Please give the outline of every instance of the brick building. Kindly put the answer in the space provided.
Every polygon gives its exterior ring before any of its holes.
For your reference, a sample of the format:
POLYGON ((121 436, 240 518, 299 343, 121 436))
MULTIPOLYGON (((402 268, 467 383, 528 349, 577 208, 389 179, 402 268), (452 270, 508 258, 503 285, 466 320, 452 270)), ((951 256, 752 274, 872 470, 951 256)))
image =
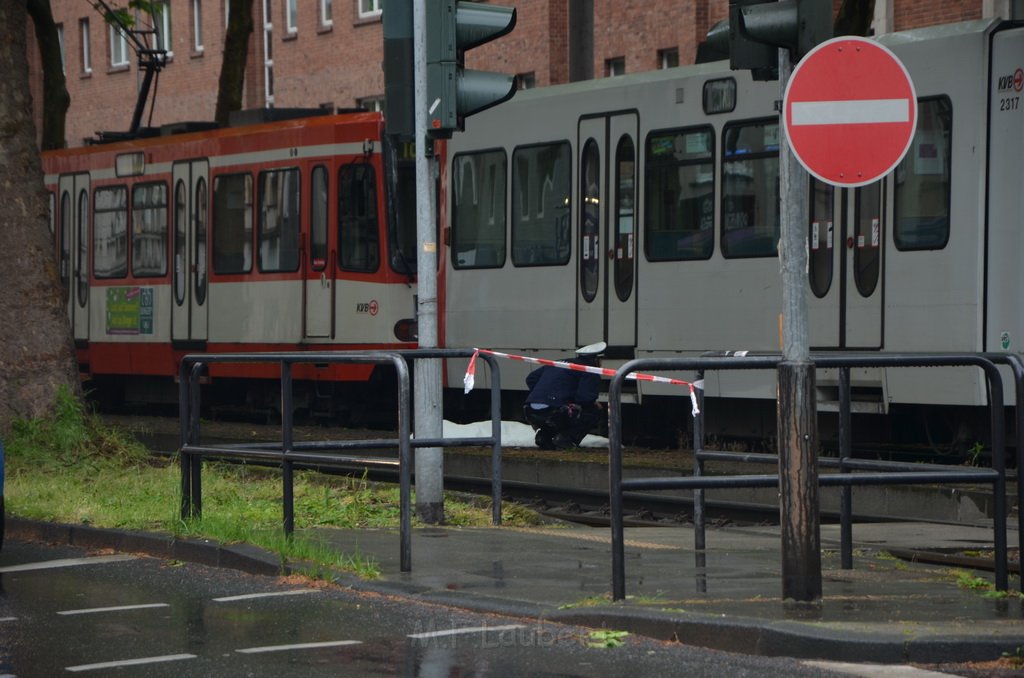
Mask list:
MULTIPOLYGON (((467 54, 469 67, 517 74, 521 86, 533 87, 692 63, 708 28, 728 14, 728 0, 501 0, 517 9, 518 23, 513 33, 467 54)), ((254 0, 255 29, 250 41, 245 92, 245 107, 318 107, 339 108, 380 106, 383 95, 381 0, 254 0)), ((67 144, 76 147, 98 132, 128 129, 140 80, 135 55, 88 3, 81 0, 51 0, 54 15, 60 27, 71 106, 67 122, 67 144)), ((167 66, 159 76, 155 111, 147 109, 143 124, 157 125, 186 120, 212 120, 226 24, 226 0, 162 0, 166 9, 160 16, 161 41, 171 52, 167 66)), ((873 31, 881 33, 992 16, 1024 19, 1024 0, 876 0, 873 31)), ((30 74, 37 106, 41 105, 41 76, 35 42, 30 39, 30 74)))

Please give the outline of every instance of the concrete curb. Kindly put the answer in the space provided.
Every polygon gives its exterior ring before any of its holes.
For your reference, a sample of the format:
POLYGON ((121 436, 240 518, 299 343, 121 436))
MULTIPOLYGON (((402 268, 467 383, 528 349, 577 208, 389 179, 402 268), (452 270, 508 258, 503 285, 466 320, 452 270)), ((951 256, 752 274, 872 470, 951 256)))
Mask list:
MULTIPOLYGON (((409 582, 361 579, 349 573, 334 572, 336 584, 354 591, 398 596, 474 612, 598 628, 608 628, 662 640, 674 640, 683 644, 752 655, 778 656, 835 661, 897 663, 942 663, 997 659, 1007 648, 1007 638, 982 632, 964 636, 934 635, 909 635, 894 627, 873 634, 821 623, 717 616, 625 607, 611 604, 589 608, 561 609, 552 606, 454 591, 440 591, 409 582)), ((110 549, 233 569, 257 575, 280 576, 301 570, 300 564, 283 564, 277 555, 247 544, 224 546, 206 539, 176 539, 172 535, 52 523, 7 517, 8 538, 68 545, 92 549, 110 549)))

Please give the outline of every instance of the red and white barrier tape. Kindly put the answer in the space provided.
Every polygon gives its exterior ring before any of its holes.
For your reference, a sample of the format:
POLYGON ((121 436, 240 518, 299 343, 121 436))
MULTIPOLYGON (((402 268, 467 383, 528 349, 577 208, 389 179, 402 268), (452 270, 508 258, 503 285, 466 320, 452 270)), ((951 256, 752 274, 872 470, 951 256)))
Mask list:
MULTIPOLYGON (((470 360, 464 378, 464 393, 468 394, 473 389, 475 380, 475 366, 477 355, 482 353, 501 358, 581 372, 587 372, 610 378, 616 374, 616 370, 567 362, 509 354, 490 350, 476 348, 470 360)), ((691 382, 641 373, 631 373, 625 378, 636 380, 688 386, 692 407, 692 415, 695 416, 701 412, 698 407, 695 389, 703 387, 703 381, 691 382)))

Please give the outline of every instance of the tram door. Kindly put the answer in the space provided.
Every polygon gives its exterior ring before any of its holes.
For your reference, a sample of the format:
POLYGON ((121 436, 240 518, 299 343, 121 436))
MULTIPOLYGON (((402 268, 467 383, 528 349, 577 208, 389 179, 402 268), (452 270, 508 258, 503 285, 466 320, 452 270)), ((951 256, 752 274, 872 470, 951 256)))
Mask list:
POLYGON ((208 230, 209 218, 208 160, 193 160, 175 163, 172 172, 173 229, 172 234, 172 303, 171 331, 173 341, 206 341, 208 334, 208 230))
POLYGON ((305 316, 305 338, 326 338, 333 336, 333 312, 334 267, 335 256, 329 253, 330 234, 328 213, 330 204, 329 195, 330 183, 327 168, 323 165, 316 165, 311 172, 310 215, 309 245, 304 266, 306 271, 304 292, 305 316))
POLYGON ((811 347, 817 349, 835 348, 871 350, 882 348, 882 293, 881 276, 883 268, 884 237, 883 192, 885 179, 865 186, 852 189, 838 189, 812 178, 810 187, 808 238, 808 303, 811 347))
POLYGON ((89 340, 89 285, 90 251, 89 242, 90 189, 89 174, 62 175, 59 180, 58 233, 59 266, 69 321, 76 341, 85 341, 89 340))
POLYGON ((633 348, 636 343, 636 225, 639 220, 639 206, 636 200, 637 178, 638 118, 634 112, 582 118, 578 126, 577 213, 578 232, 577 245, 578 259, 576 333, 578 346, 605 340, 610 347, 633 348))

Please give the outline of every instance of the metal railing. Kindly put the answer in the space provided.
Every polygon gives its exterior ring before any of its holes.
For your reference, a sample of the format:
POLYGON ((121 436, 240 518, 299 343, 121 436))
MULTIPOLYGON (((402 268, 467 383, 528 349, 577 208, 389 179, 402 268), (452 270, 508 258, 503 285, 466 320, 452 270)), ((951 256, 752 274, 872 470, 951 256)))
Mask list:
POLYGON ((204 459, 247 460, 262 463, 280 463, 282 469, 283 529, 288 536, 294 532, 293 472, 296 465, 327 468, 374 467, 397 468, 399 476, 400 532, 400 565, 403 572, 411 571, 411 485, 413 450, 418 448, 491 446, 492 524, 501 524, 501 380, 497 361, 488 355, 480 354, 490 369, 491 435, 482 437, 411 438, 411 429, 409 361, 432 358, 464 358, 473 356, 473 349, 412 349, 390 351, 354 351, 267 353, 195 354, 185 356, 180 363, 179 406, 180 425, 181 515, 183 520, 201 516, 202 509, 202 463, 204 459), (296 441, 294 434, 293 367, 302 364, 366 364, 391 365, 397 374, 398 438, 296 441), (276 364, 280 371, 281 395, 281 440, 277 442, 249 442, 213 445, 202 445, 200 421, 200 378, 211 364, 276 364), (397 449, 398 458, 336 453, 346 450, 397 449))
MULTIPOLYGON (((972 482, 990 483, 993 487, 993 539, 996 589, 1002 591, 1008 589, 1008 569, 1006 535, 1006 512, 1004 402, 1001 375, 992 360, 981 354, 831 354, 811 356, 811 360, 817 368, 838 368, 840 372, 840 436, 843 449, 838 460, 818 459, 821 466, 838 466, 841 473, 818 475, 819 486, 839 486, 844 488, 841 536, 844 566, 852 567, 852 528, 850 488, 855 485, 894 485, 972 482), (919 464, 850 459, 850 369, 873 367, 949 367, 974 366, 983 370, 988 385, 993 469, 931 466, 927 471, 919 464)), ((632 372, 675 370, 698 372, 777 369, 782 356, 746 356, 632 360, 618 369, 609 386, 609 482, 611 521, 613 600, 625 598, 623 492, 627 490, 693 489, 694 493, 695 552, 702 554, 705 548, 704 501, 703 490, 717 488, 779 487, 779 475, 741 475, 708 477, 703 475, 703 461, 718 460, 777 463, 778 456, 709 451, 703 449, 703 398, 699 396, 700 411, 694 425, 694 476, 690 477, 622 478, 622 423, 621 400, 623 381, 632 372)), ((1024 392, 1023 369, 1019 360, 1006 360, 1014 371, 1018 404, 1024 392)), ((1022 452, 1018 444, 1018 467, 1022 452)), ((1022 434, 1018 424, 1018 440, 1022 434)))

